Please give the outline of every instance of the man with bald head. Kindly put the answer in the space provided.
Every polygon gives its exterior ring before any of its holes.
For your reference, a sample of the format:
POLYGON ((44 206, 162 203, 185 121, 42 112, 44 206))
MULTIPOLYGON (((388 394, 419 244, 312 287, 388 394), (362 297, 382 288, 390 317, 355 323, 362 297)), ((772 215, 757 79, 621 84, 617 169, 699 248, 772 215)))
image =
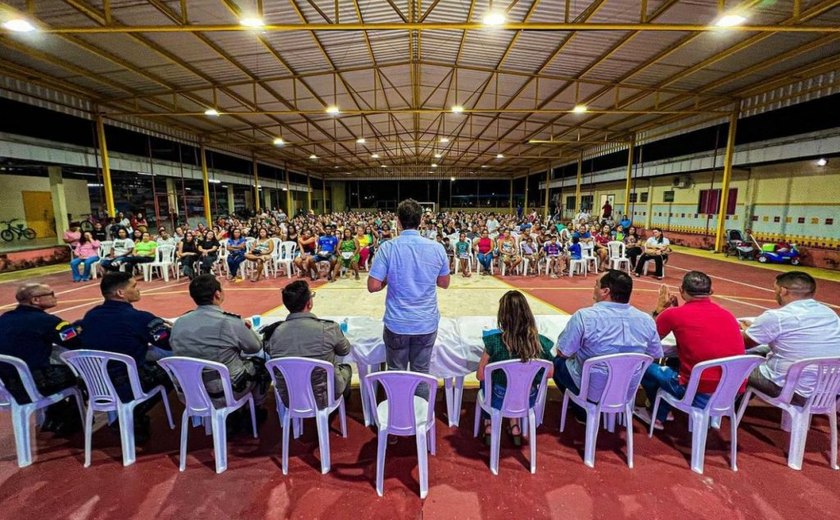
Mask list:
MULTIPOLYGON (((70 348, 79 348, 79 332, 78 328, 57 316, 45 312, 58 304, 54 291, 48 285, 37 283, 27 283, 19 287, 16 292, 17 308, 0 315, 0 354, 18 358, 26 363, 32 374, 36 387, 41 394, 46 396, 75 385, 76 379, 70 368, 63 364, 51 364, 50 360, 54 345, 70 348)), ((8 390, 20 404, 30 403, 30 399, 19 378, 16 370, 4 363, 0 363, 0 377, 8 390)), ((41 429, 60 432, 67 428, 56 416, 64 415, 63 411, 55 411, 55 405, 48 410, 47 419, 41 429)))
MULTIPOLYGON (((750 323, 742 322, 741 326, 745 343, 748 348, 766 344, 769 348, 767 359, 754 370, 749 378, 749 385, 772 397, 778 397, 785 384, 788 370, 792 364, 803 359, 817 357, 840 357, 840 318, 834 310, 815 300, 816 282, 808 273, 792 271, 777 276, 774 285, 775 298, 781 308, 766 311, 750 323)), ((811 394, 816 380, 816 373, 803 373, 793 399, 793 404, 802 405, 811 394)))

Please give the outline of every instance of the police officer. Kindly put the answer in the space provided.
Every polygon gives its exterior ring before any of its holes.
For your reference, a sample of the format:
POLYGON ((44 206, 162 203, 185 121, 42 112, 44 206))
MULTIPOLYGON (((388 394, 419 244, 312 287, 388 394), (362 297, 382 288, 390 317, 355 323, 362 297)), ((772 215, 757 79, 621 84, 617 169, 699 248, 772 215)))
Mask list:
MULTIPOLYGON (((264 333, 269 336, 267 340, 267 351, 271 358, 294 357, 304 357, 326 361, 334 365, 334 397, 344 394, 345 401, 349 398, 352 369, 350 365, 337 363, 336 356, 347 356, 351 350, 351 345, 336 322, 318 319, 312 312, 314 294, 310 290, 306 280, 298 280, 286 286, 282 292, 283 303, 290 312, 286 320, 264 333)), ((317 404, 322 408, 327 404, 327 384, 324 370, 315 370, 312 374, 312 382, 317 404)), ((288 403, 285 385, 282 381, 282 375, 277 374, 280 394, 283 401, 288 403)))
MULTIPOLYGON (((19 287, 16 292, 17 308, 0 315, 0 354, 15 357, 24 361, 32 374, 37 389, 44 397, 75 385, 77 381, 71 369, 63 364, 50 364, 54 344, 66 348, 79 348, 79 332, 77 327, 45 311, 58 305, 54 291, 48 285, 37 283, 28 283, 19 287)), ((75 403, 65 403, 49 407, 47 416, 41 430, 65 434, 76 430, 81 423, 75 403)), ((20 405, 31 401, 19 378, 16 369, 0 362, 0 375, 6 387, 20 405)))
MULTIPOLYGON (((161 367, 146 359, 171 355, 169 343, 170 323, 148 312, 135 309, 132 304, 140 300, 141 294, 133 275, 126 272, 109 272, 103 276, 100 288, 105 302, 87 312, 81 322, 82 333, 81 340, 84 348, 125 354, 131 356, 136 363, 142 389, 146 392, 161 384, 168 389, 172 387, 170 378, 161 367)), ((138 405, 135 409, 135 434, 138 444, 145 442, 149 435, 149 423, 146 413, 157 403, 157 396, 138 405)), ((123 402, 134 399, 125 368, 117 366, 108 370, 117 391, 123 402)))
MULTIPOLYGON (((241 319, 238 315, 224 312, 221 307, 224 300, 224 292, 218 280, 212 274, 203 274, 193 279, 189 286, 190 295, 198 308, 179 317, 172 329, 171 344, 174 355, 191 357, 224 364, 229 370, 234 395, 237 399, 249 392, 253 394, 256 406, 263 403, 269 385, 269 377, 264 365, 264 358, 255 356, 246 357, 242 354, 258 354, 261 349, 261 341, 248 322, 241 319)), ((224 403, 223 389, 217 375, 207 375, 204 380, 208 392, 215 402, 224 403)), ((257 415, 262 419, 266 415, 261 408, 257 415)))

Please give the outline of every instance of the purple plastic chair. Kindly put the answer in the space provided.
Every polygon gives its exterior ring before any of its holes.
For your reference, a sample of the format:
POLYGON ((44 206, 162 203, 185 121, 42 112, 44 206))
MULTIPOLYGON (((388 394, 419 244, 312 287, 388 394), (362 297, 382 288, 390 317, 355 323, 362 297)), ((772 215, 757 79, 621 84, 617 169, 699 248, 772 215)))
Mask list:
POLYGON ((343 396, 334 399, 334 365, 326 361, 300 357, 286 357, 271 360, 266 363, 274 385, 278 413, 283 430, 282 445, 282 470, 284 475, 288 474, 289 432, 292 421, 296 421, 295 426, 296 436, 304 418, 315 418, 318 433, 322 475, 330 471, 329 415, 338 408, 340 418, 342 437, 347 438, 346 414, 343 396), (311 381, 312 373, 316 368, 326 371, 327 392, 328 404, 323 410, 318 408, 311 381), (282 374, 287 392, 289 403, 288 408, 283 405, 279 392, 275 369, 282 374))
POLYGON ((474 429, 474 437, 478 437, 482 410, 488 413, 491 419, 491 444, 490 467, 492 473, 498 476, 501 424, 502 418, 522 418, 521 429, 524 435, 528 431, 530 450, 530 473, 536 473, 536 430, 538 418, 542 416, 542 411, 534 411, 539 407, 544 406, 546 389, 547 375, 552 368, 552 363, 542 359, 533 359, 526 362, 517 359, 491 363, 486 366, 484 372, 485 389, 479 391, 476 399, 474 429), (505 372, 507 383, 506 391, 501 410, 491 407, 491 395, 492 373, 497 370, 505 372), (532 384, 541 369, 543 370, 534 407, 530 406, 530 396, 532 384))
POLYGON ((388 435, 415 436, 418 454, 420 494, 421 500, 428 495, 428 469, 427 450, 435 455, 436 436, 434 406, 437 388, 437 379, 429 375, 406 371, 386 371, 369 374, 364 381, 370 401, 371 409, 377 411, 374 415, 378 430, 378 441, 376 479, 377 494, 383 497, 385 459, 388 435), (420 384, 426 384, 429 390, 429 401, 414 394, 420 384), (385 390, 386 399, 377 405, 375 387, 378 382, 385 390))
POLYGON ((213 436, 216 473, 223 473, 227 468, 226 417, 246 404, 250 406, 253 437, 258 438, 253 396, 250 391, 237 400, 233 392, 228 368, 221 363, 186 357, 173 356, 159 360, 158 364, 167 372, 185 403, 185 409, 182 416, 179 470, 185 471, 189 421, 189 417, 199 417, 210 421, 213 436), (224 407, 215 407, 204 383, 203 375, 205 371, 217 373, 222 385, 225 403, 224 407))
POLYGON ((132 357, 124 354, 93 350, 74 350, 61 353, 60 358, 84 381, 88 395, 88 405, 85 418, 85 468, 91 465, 91 449, 94 412, 116 412, 119 423, 124 467, 132 464, 136 461, 134 430, 134 410, 136 406, 160 393, 170 428, 174 428, 166 390, 162 385, 158 385, 147 393, 142 390, 135 361, 132 357), (108 364, 123 365, 128 375, 130 386, 134 399, 125 403, 121 401, 109 375, 108 364))
POLYGON ((747 390, 738 413, 739 420, 743 415, 750 398, 754 395, 766 402, 783 410, 783 427, 789 424, 791 435, 788 457, 788 467, 801 471, 807 436, 811 421, 811 416, 815 414, 827 414, 829 419, 831 435, 831 457, 830 464, 832 469, 838 470, 837 457, 838 431, 837 426, 838 401, 837 397, 840 392, 840 357, 806 358, 794 363, 790 366, 783 389, 778 397, 771 397, 750 386, 747 390), (803 377, 814 379, 813 392, 802 406, 793 405, 792 401, 795 391, 801 386, 803 377))
POLYGON ((656 395, 649 432, 649 437, 653 436, 655 420, 660 402, 663 399, 674 408, 689 414, 689 426, 692 436, 691 470, 703 475, 706 440, 711 419, 729 415, 731 430, 731 469, 737 472, 737 430, 740 419, 736 409, 735 401, 741 387, 751 372, 764 358, 753 355, 739 355, 697 363, 692 369, 684 397, 680 399, 660 389, 656 395), (693 407, 692 403, 696 395, 702 372, 715 367, 721 367, 721 378, 704 409, 693 407))
POLYGON ((581 381, 581 394, 576 394, 567 389, 564 393, 561 417, 560 432, 564 431, 568 403, 570 399, 586 411, 586 434, 584 456, 584 464, 594 468, 594 464, 597 436, 602 414, 608 415, 605 419, 610 426, 610 431, 617 415, 623 418, 627 434, 627 463, 629 468, 633 468, 633 428, 631 418, 636 394, 642 375, 653 360, 650 356, 639 353, 621 353, 590 358, 583 363, 581 381), (595 396, 589 396, 589 381, 592 370, 597 367, 607 369, 607 380, 599 399, 595 396))
POLYGON ((32 464, 31 434, 30 419, 33 413, 37 412, 36 421, 39 424, 43 422, 43 409, 68 397, 74 396, 81 416, 84 420, 84 413, 81 393, 77 387, 71 387, 45 397, 37 390, 29 368, 23 360, 12 356, 0 355, 0 363, 12 366, 16 371, 23 387, 29 397, 30 402, 26 404, 19 404, 0 378, 0 409, 10 409, 15 441, 18 467, 25 467, 32 464))

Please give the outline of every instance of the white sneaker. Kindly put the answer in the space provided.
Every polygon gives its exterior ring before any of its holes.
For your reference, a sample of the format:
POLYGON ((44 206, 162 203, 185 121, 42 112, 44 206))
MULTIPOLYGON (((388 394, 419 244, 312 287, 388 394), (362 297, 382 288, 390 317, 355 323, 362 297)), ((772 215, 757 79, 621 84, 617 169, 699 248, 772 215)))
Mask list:
MULTIPOLYGON (((633 415, 639 419, 644 423, 649 426, 650 426, 652 418, 651 418, 650 413, 646 408, 636 406, 633 411, 633 415)), ((664 426, 657 420, 654 425, 654 430, 663 430, 664 426)))

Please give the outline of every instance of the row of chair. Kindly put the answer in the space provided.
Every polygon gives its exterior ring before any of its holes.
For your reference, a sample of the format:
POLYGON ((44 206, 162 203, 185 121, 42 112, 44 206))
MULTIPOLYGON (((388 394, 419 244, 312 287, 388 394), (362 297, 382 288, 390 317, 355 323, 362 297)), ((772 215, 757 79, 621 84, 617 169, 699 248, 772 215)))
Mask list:
MULTIPOLYGON (((691 469, 702 475, 707 431, 710 426, 718 427, 723 416, 729 417, 731 432, 731 468, 737 471, 737 427, 752 396, 784 410, 783 428, 787 425, 792 433, 787 465, 800 470, 812 414, 828 414, 831 428, 831 467, 837 470, 837 409, 840 390, 840 358, 810 358, 793 364, 781 395, 773 398, 749 386, 738 408, 738 394, 751 371, 763 360, 760 356, 741 355, 699 363, 693 368, 685 395, 681 399, 660 390, 654 399, 654 418, 662 400, 689 415, 689 428, 692 433, 691 469), (701 375, 705 370, 721 370, 721 380, 704 410, 692 406, 701 375), (801 407, 792 404, 795 389, 804 373, 815 378, 814 392, 801 407)), ((35 387, 25 363, 16 358, 0 355, 0 362, 16 368, 32 403, 20 405, 0 383, 0 407, 11 409, 19 464, 21 468, 32 463, 29 424, 31 414, 67 397, 76 397, 85 424, 85 467, 90 465, 93 412, 115 412, 120 427, 124 466, 134 463, 133 408, 160 393, 170 427, 174 428, 167 396, 162 386, 143 392, 134 361, 130 356, 99 351, 79 350, 62 353, 62 358, 85 383, 89 402, 85 413, 79 389, 71 388, 50 396, 42 396, 35 387), (107 370, 108 363, 118 363, 126 368, 134 400, 122 403, 107 370)), ((421 498, 428 492, 427 451, 435 454, 435 425, 434 404, 438 381, 432 376, 408 372, 390 371, 372 373, 363 380, 379 433, 377 465, 377 491, 381 496, 387 435, 416 436, 420 469, 421 498), (418 385, 428 386, 429 401, 415 395, 418 385), (379 404, 376 400, 376 385, 382 385, 386 398, 379 404)), ((607 429, 613 431, 617 422, 626 426, 627 466, 633 467, 632 409, 642 375, 653 360, 644 354, 617 354, 587 359, 582 369, 581 394, 564 391, 559 431, 564 430, 569 400, 586 410, 585 465, 594 467, 595 445, 602 418, 607 429), (600 396, 589 396, 589 379, 596 368, 607 373, 607 382, 600 396)), ((322 474, 330 470, 329 415, 338 409, 343 437, 347 435, 344 397, 333 398, 333 366, 327 362, 305 358, 282 358, 266 362, 274 385, 277 410, 282 428, 282 470, 287 475, 290 430, 296 439, 302 432, 304 418, 315 418, 318 432, 322 474), (330 402, 319 410, 311 385, 312 370, 325 370, 330 402), (282 374, 288 390, 288 406, 284 405, 278 391, 277 372, 282 374)), ((225 471, 227 464, 225 420, 229 414, 247 404, 250 408, 253 434, 257 438, 253 396, 249 393, 237 399, 231 388, 229 372, 223 364, 185 357, 168 357, 157 362, 168 372, 185 407, 181 422, 180 471, 185 469, 189 419, 213 436, 217 474, 225 471), (214 371, 223 384, 225 406, 215 407, 205 387, 202 375, 214 371)), ((504 371, 508 382, 502 409, 491 408, 490 392, 480 391, 476 399, 474 435, 478 436, 481 409, 489 414, 491 421, 490 470, 498 475, 501 418, 521 418, 522 430, 530 442, 531 472, 536 472, 536 428, 542 424, 546 400, 548 360, 533 360, 527 363, 515 360, 489 364, 485 369, 485 381, 492 381, 494 371, 504 371), (540 385, 534 406, 529 401, 532 383, 539 376, 540 385)))

